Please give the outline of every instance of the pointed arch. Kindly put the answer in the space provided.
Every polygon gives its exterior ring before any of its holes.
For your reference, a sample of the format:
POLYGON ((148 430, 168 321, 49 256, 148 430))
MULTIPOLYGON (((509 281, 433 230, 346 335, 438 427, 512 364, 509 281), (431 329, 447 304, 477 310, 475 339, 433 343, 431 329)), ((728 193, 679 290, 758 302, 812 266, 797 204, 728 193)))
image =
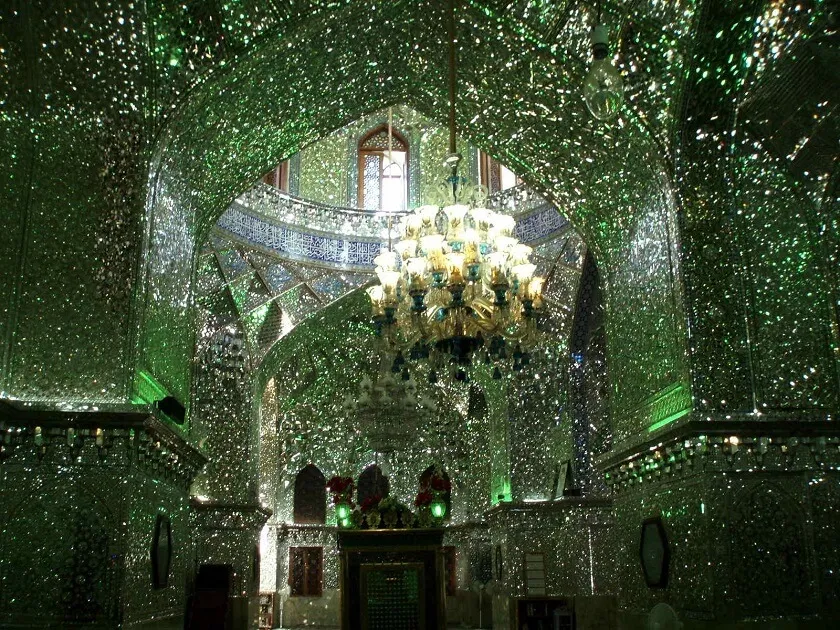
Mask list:
MULTIPOLYGON (((430 489, 431 487, 432 477, 434 476, 437 466, 436 464, 432 464, 421 473, 419 480, 419 487, 422 489, 430 489)), ((451 518, 451 489, 444 491, 442 495, 444 502, 446 505, 446 513, 444 517, 444 520, 451 518)), ((451 480, 446 470, 441 467, 438 470, 444 480, 448 482, 448 486, 451 488, 451 480)))
POLYGON ((390 131, 391 136, 389 157, 388 124, 381 124, 362 135, 357 146, 358 162, 358 186, 357 197, 359 207, 369 210, 404 210, 407 204, 409 144, 404 135, 392 127, 390 131), (401 204, 394 208, 393 198, 402 193, 401 204))
POLYGON ((324 524, 326 520, 326 481, 322 472, 314 464, 309 464, 299 471, 295 479, 293 505, 293 522, 297 524, 324 524))
POLYGON ((378 495, 382 498, 389 496, 390 484, 388 478, 382 472, 378 465, 372 464, 366 468, 359 477, 357 488, 357 501, 360 505, 367 499, 378 495))

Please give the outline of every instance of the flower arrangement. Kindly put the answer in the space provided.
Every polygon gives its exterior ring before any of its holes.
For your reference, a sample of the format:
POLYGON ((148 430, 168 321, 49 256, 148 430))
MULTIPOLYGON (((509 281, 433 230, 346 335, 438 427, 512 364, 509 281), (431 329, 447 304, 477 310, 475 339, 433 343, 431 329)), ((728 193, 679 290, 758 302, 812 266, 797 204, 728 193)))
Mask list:
POLYGON ((362 529, 371 529, 384 528, 388 529, 403 528, 408 528, 417 526, 414 515, 407 505, 392 497, 381 497, 381 495, 375 495, 365 499, 349 516, 347 520, 342 523, 342 527, 352 527, 362 529))
POLYGON ((354 480, 350 477, 344 477, 336 475, 327 482, 326 487, 332 494, 332 499, 339 521, 348 522, 347 520, 355 506, 352 499, 354 487, 354 480))
POLYGON ((327 482, 326 487, 334 496, 343 496, 352 495, 354 484, 352 477, 344 477, 337 475, 334 476, 327 482))
POLYGON ((415 507, 420 508, 428 507, 431 503, 435 495, 428 489, 421 489, 418 493, 414 501, 415 507))
POLYGON ((376 507, 378 507, 382 499, 381 495, 375 495, 368 497, 362 502, 360 507, 362 512, 366 514, 376 507))
POLYGON ((357 506, 351 501, 354 488, 353 479, 349 477, 335 476, 328 481, 327 488, 333 495, 333 502, 336 506, 340 527, 362 529, 386 529, 440 527, 448 506, 444 496, 451 491, 451 483, 439 466, 421 486, 414 500, 415 512, 407 505, 390 496, 383 497, 379 494, 368 497, 357 506))
POLYGON ((451 491, 451 484, 450 480, 436 473, 431 477, 429 485, 432 491, 438 492, 445 493, 451 491))

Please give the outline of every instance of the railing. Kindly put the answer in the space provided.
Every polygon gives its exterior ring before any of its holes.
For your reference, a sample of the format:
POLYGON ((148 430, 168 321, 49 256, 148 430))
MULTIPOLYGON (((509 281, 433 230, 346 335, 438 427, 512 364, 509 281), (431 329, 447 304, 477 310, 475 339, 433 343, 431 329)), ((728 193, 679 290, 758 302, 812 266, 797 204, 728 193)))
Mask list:
POLYGON ((519 185, 494 193, 488 198, 487 207, 496 211, 519 216, 534 210, 551 205, 545 198, 529 188, 524 183, 519 185))
MULTIPOLYGON (((324 204, 300 198, 263 183, 259 183, 236 200, 239 205, 266 217, 290 225, 300 225, 332 234, 350 234, 369 237, 386 237, 389 213, 394 224, 406 212, 402 211, 391 213, 324 204)), ((548 201, 523 184, 493 193, 487 200, 487 208, 517 216, 548 205, 548 201)))
MULTIPOLYGON (((262 182, 235 200, 235 204, 242 208, 259 214, 266 218, 278 221, 284 224, 300 226, 308 230, 316 230, 325 234, 374 238, 387 238, 388 213, 324 204, 299 198, 262 182)), ((392 221, 396 222, 393 218, 403 213, 391 213, 392 221)))
MULTIPOLYGON (((249 243, 290 259, 344 269, 369 271, 384 242, 388 239, 389 220, 393 225, 402 213, 387 213, 323 204, 302 199, 261 183, 237 199, 217 222, 219 228, 249 243)), ((568 227, 568 222, 548 201, 522 185, 493 194, 488 200, 487 205, 498 212, 509 214, 517 218, 516 236, 525 243, 538 243, 552 238, 568 227)))

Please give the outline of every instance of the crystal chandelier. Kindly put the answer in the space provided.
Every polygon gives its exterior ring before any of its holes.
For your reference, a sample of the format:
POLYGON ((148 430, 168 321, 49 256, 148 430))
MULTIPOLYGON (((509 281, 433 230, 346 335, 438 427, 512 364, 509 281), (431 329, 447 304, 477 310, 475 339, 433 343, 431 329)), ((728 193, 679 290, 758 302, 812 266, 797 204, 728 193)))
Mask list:
POLYGON ((347 395, 344 400, 343 407, 348 416, 356 419, 361 433, 367 440, 371 450, 378 454, 385 454, 406 448, 416 440, 416 432, 419 427, 430 419, 437 411, 437 404, 430 396, 418 395, 416 381, 411 377, 405 380, 397 379, 386 370, 381 370, 375 381, 366 375, 362 378, 357 396, 347 395))
POLYGON ((457 174, 461 157, 456 150, 455 97, 455 47, 454 2, 450 2, 449 31, 449 155, 445 163, 450 175, 437 191, 437 203, 418 207, 403 217, 399 230, 401 240, 392 248, 383 251, 374 261, 380 283, 367 289, 377 330, 393 360, 392 371, 409 378, 406 359, 431 359, 430 381, 437 381, 437 369, 451 364, 455 380, 468 381, 466 368, 471 365, 473 356, 480 353, 486 363, 494 363, 493 378, 501 378, 501 367, 508 364, 516 371, 528 363, 528 352, 535 342, 535 315, 541 311, 544 278, 534 276, 536 266, 529 261, 532 249, 513 237, 515 223, 514 218, 482 207, 487 194, 479 187, 470 186, 457 174))

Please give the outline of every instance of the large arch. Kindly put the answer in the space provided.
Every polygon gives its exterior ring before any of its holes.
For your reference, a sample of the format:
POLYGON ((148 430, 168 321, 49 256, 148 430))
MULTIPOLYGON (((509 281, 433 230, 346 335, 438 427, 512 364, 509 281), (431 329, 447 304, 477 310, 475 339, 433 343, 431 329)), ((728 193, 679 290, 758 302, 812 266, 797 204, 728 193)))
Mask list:
MULTIPOLYGON (((281 38, 261 41, 262 46, 198 86, 157 142, 148 207, 151 226, 143 348, 154 338, 156 352, 144 355, 141 364, 174 392, 186 392, 189 372, 181 367, 191 348, 183 340, 190 337, 182 285, 170 279, 192 275, 196 244, 226 206, 265 170, 315 138, 367 112, 400 100, 433 120, 446 120, 445 63, 435 34, 441 27, 442 15, 395 3, 373 13, 369 7, 349 7, 281 38), (389 55, 378 59, 374 70, 365 60, 379 55, 366 36, 371 21, 388 20, 394 43, 389 55), (321 42, 327 38, 332 46, 324 52, 321 42), (318 66, 305 65, 305 59, 316 59, 318 66)), ((676 261, 673 247, 674 231, 660 227, 672 223, 674 208, 662 146, 647 130, 646 117, 637 113, 642 101, 631 101, 619 123, 607 128, 592 122, 576 92, 586 66, 580 56, 540 41, 537 35, 478 7, 466 7, 462 13, 458 119, 462 134, 482 149, 518 169, 523 179, 563 209, 605 267, 619 271, 634 262, 629 256, 638 223, 647 226, 642 237, 663 239, 650 270, 661 278, 662 297, 647 308, 663 309, 669 341, 676 348, 683 347, 672 297, 676 261), (532 60, 530 73, 518 66, 524 50, 532 60)), ((647 395, 681 378, 680 351, 676 349, 651 386, 640 384, 627 404, 636 404, 647 395)), ((563 37, 578 51, 586 36, 587 9, 582 9, 566 23, 563 37)), ((638 291, 614 300, 617 309, 645 297, 638 291)))

